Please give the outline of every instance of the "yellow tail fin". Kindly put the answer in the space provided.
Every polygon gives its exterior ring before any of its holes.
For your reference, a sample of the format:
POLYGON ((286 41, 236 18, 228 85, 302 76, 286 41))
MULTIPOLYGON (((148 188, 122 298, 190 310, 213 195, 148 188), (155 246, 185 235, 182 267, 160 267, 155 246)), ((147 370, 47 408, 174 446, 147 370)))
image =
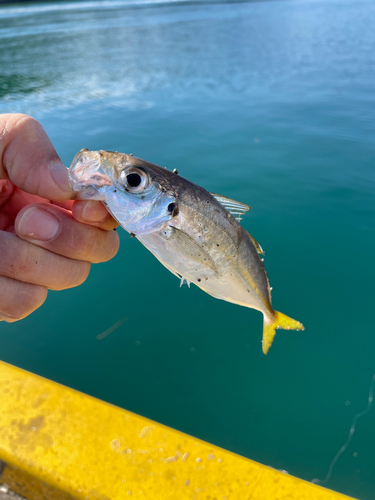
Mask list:
POLYGON ((272 344, 274 337, 276 333, 275 329, 298 330, 304 330, 304 326, 299 322, 277 311, 274 311, 273 319, 269 319, 264 316, 263 332, 262 349, 264 354, 268 354, 267 353, 269 349, 272 344))

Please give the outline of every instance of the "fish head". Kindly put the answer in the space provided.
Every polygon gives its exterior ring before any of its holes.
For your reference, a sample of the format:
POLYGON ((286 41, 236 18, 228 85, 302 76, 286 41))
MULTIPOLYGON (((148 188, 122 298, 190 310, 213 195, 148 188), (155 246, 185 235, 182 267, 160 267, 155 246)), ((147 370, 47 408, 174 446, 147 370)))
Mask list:
POLYGON ((151 233, 158 231, 174 216, 176 204, 176 194, 167 181, 168 175, 164 177, 162 168, 132 156, 120 153, 107 151, 91 151, 84 149, 75 156, 69 170, 69 177, 71 185, 76 194, 76 199, 102 201, 108 210, 123 228, 136 236, 151 233))

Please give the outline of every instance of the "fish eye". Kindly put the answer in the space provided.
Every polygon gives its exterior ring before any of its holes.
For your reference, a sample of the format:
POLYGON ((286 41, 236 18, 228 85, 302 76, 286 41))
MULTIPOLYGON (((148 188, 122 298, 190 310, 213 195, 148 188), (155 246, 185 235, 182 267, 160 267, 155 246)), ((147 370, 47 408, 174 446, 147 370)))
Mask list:
POLYGON ((141 183, 142 179, 140 175, 136 173, 131 173, 127 175, 127 181, 129 186, 132 187, 138 187, 141 183))
POLYGON ((143 169, 134 167, 133 166, 129 168, 122 171, 120 175, 120 179, 119 179, 124 186, 127 191, 134 193, 138 193, 142 192, 146 189, 149 184, 149 178, 147 174, 143 169))

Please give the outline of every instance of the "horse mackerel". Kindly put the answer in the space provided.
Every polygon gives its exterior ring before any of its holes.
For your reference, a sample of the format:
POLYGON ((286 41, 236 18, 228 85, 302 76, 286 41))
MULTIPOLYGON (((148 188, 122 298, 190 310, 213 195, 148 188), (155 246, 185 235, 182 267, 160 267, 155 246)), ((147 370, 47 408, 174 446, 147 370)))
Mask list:
POLYGON ((69 170, 70 182, 79 199, 101 200, 122 227, 135 237, 168 269, 179 278, 195 284, 213 297, 261 311, 264 315, 262 348, 266 355, 270 347, 277 328, 301 330, 304 325, 272 308, 270 287, 264 265, 258 253, 263 253, 259 244, 239 223, 241 216, 251 208, 244 204, 216 194, 210 193, 201 187, 168 170, 130 155, 108 151, 89 151, 85 149, 76 155, 69 170))

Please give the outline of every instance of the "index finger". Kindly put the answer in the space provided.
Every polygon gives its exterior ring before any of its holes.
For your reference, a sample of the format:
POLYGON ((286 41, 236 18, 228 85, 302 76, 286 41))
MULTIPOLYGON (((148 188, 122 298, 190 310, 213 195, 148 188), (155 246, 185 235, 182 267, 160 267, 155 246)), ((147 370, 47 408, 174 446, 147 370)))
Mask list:
POLYGON ((68 180, 68 171, 63 164, 46 133, 40 123, 29 116, 21 114, 2 114, 0 118, 0 179, 10 179, 14 185, 27 192, 33 194, 56 201, 63 201, 74 198, 74 194, 68 180))

